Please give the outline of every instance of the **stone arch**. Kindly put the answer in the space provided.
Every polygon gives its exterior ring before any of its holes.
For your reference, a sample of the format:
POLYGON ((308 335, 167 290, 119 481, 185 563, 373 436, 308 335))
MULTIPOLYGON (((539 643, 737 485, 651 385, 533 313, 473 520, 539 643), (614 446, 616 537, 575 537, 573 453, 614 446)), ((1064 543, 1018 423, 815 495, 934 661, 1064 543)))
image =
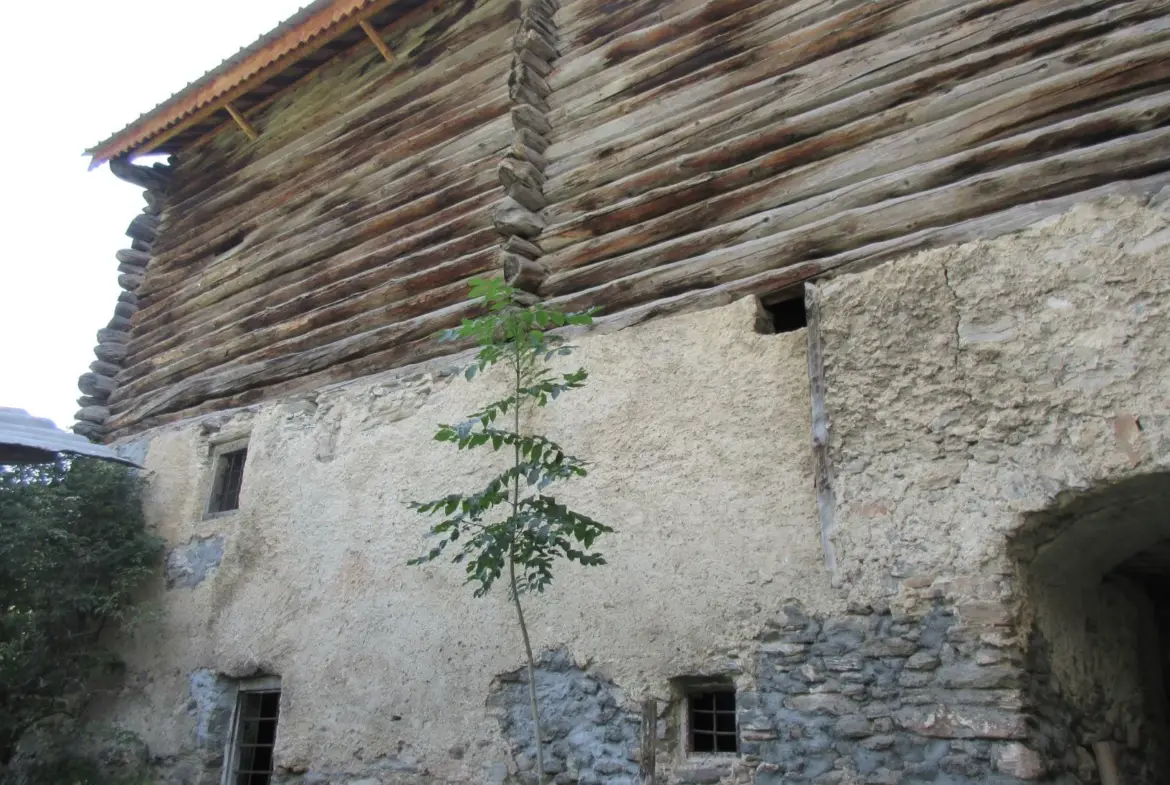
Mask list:
POLYGON ((1033 714, 1037 750, 1049 761, 1051 774, 1070 774, 1084 783, 1102 782, 1103 769, 1115 760, 1124 782, 1134 785, 1170 782, 1170 471, 1157 471, 1100 484, 1086 491, 1064 494, 1049 508, 1027 515, 1008 548, 1015 562, 1021 607, 1021 627, 1028 635, 1024 664, 1028 672, 1028 700, 1033 714))

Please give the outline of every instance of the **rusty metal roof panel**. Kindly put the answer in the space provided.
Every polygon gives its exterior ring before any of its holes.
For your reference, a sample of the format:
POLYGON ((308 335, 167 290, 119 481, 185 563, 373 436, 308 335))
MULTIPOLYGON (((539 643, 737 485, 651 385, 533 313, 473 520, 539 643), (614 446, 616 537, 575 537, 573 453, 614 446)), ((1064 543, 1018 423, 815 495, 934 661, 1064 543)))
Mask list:
POLYGON ((86 151, 92 157, 91 168, 113 158, 133 151, 187 119, 217 109, 221 104, 254 87, 302 56, 315 50, 389 4, 389 0, 315 0, 269 32, 119 131, 86 151))

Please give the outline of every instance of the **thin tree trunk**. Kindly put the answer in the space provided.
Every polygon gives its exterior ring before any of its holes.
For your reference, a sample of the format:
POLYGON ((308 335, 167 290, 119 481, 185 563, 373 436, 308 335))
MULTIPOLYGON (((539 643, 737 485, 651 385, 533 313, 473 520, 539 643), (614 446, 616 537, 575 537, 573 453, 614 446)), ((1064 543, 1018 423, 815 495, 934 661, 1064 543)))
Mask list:
MULTIPOLYGON (((543 785, 545 776, 542 735, 539 719, 539 711, 535 679, 535 663, 517 585, 514 554, 509 552, 509 568, 512 598, 515 607, 524 645, 527 660, 530 706, 533 724, 537 757, 537 784, 543 785)), ((514 353, 515 386, 514 427, 516 438, 514 449, 514 466, 518 467, 520 463, 520 389, 522 385, 522 365, 521 350, 518 338, 513 337, 514 353)), ((513 533, 519 524, 518 511, 520 489, 519 473, 514 478, 512 502, 512 525, 513 533)))
POLYGON ((516 583, 514 561, 509 557, 509 565, 512 589, 513 602, 515 607, 525 649, 527 660, 530 706, 534 729, 537 759, 537 783, 544 783, 543 747, 535 679, 535 670, 534 659, 516 583))

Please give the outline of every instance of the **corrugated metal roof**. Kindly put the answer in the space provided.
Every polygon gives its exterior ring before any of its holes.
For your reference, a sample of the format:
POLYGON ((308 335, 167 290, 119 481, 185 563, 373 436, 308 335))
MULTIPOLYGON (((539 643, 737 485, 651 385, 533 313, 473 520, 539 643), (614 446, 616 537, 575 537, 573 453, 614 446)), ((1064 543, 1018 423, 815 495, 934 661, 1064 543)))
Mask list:
POLYGON ((190 121, 215 111, 237 96, 248 91, 296 61, 300 56, 310 53, 389 4, 392 0, 316 0, 266 34, 124 128, 85 152, 92 156, 91 169, 114 157, 152 146, 190 121))
POLYGON ((91 443, 81 436, 60 430, 48 419, 35 417, 20 409, 0 407, 0 464, 47 462, 53 460, 57 454, 63 452, 114 461, 137 467, 136 463, 120 456, 108 447, 91 443))

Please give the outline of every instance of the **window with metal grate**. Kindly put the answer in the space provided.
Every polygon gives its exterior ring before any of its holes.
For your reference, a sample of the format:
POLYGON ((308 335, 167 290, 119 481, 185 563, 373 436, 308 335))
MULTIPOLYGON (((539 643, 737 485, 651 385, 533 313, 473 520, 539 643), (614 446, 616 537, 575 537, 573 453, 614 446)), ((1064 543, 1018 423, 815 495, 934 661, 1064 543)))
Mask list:
POLYGON ((738 749, 738 740, 736 714, 736 697, 733 691, 695 692, 688 697, 689 748, 691 753, 736 753, 738 749))
POLYGON ((265 684, 254 688, 241 687, 237 697, 236 720, 233 735, 229 769, 226 785, 269 785, 274 771, 273 753, 279 712, 280 694, 278 682, 265 684))
POLYGON ((211 495, 208 506, 209 515, 239 509, 239 498, 247 453, 247 449, 243 448, 220 454, 217 461, 211 495))

